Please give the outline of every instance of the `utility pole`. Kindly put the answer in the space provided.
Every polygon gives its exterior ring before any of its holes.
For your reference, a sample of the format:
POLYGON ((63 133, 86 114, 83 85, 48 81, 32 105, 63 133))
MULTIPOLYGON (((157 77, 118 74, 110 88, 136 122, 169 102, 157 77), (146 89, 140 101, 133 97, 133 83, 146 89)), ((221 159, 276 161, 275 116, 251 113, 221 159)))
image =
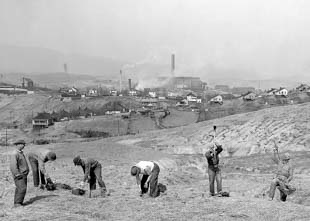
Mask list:
POLYGON ((117 122, 118 122, 118 136, 120 136, 119 125, 119 118, 117 122))
POLYGON ((120 70, 120 83, 119 81, 120 87, 120 95, 122 91, 122 70, 120 70))
POLYGON ((6 163, 10 162, 9 161, 8 147, 8 140, 7 127, 6 128, 6 137, 5 141, 6 151, 7 156, 6 163))

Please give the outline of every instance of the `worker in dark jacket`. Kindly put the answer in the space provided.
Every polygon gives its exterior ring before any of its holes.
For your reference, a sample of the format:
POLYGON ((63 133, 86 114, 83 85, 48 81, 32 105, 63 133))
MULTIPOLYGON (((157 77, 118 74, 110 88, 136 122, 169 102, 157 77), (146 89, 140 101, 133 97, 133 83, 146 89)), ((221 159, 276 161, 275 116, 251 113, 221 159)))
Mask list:
POLYGON ((205 154, 206 159, 207 157, 208 165, 209 187, 210 195, 211 196, 215 196, 214 185, 215 180, 216 180, 217 186, 217 192, 220 196, 222 192, 222 183, 221 170, 219 166, 219 156, 218 156, 222 151, 223 150, 222 145, 221 145, 216 142, 212 143, 214 144, 210 144, 209 148, 208 146, 208 150, 205 154))
POLYGON ((101 197, 105 197, 107 193, 107 190, 104 182, 102 178, 102 167, 100 163, 96 160, 91 158, 83 159, 79 157, 81 156, 75 156, 73 160, 74 165, 77 166, 77 165, 82 167, 84 174, 84 178, 81 184, 81 188, 85 186, 85 182, 89 182, 90 187, 90 191, 96 189, 96 179, 98 182, 99 186, 101 190, 101 197))
POLYGON ((45 163, 51 161, 55 161, 56 159, 56 154, 50 150, 41 148, 32 151, 28 153, 28 158, 32 169, 33 177, 33 183, 35 187, 39 187, 40 189, 44 189, 47 181, 47 183, 52 183, 52 181, 50 177, 45 168, 45 163))
POLYGON ((27 176, 29 172, 29 167, 25 156, 23 152, 25 145, 26 144, 24 140, 20 140, 16 142, 15 141, 16 149, 13 153, 11 158, 10 165, 10 169, 12 173, 16 188, 15 190, 14 201, 14 207, 18 207, 23 205, 23 202, 26 194, 27 188, 27 176))

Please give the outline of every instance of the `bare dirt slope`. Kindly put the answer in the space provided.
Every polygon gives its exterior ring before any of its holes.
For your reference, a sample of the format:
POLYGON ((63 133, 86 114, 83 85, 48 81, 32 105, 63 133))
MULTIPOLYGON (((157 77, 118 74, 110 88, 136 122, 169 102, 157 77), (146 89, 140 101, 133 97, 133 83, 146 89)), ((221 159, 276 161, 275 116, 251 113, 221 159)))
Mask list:
MULTIPOLYGON (((148 132, 134 136, 129 136, 110 138, 89 142, 77 142, 47 145, 47 147, 56 151, 58 157, 57 161, 49 164, 47 168, 54 180, 76 187, 82 178, 82 170, 73 166, 72 159, 74 155, 79 154, 83 157, 87 156, 97 158, 103 164, 103 176, 111 195, 106 198, 89 198, 81 196, 74 196, 69 191, 61 190, 35 193, 32 183, 32 175, 29 173, 29 185, 26 200, 29 204, 21 209, 11 209, 14 190, 14 185, 7 170, 6 155, 6 150, 1 148, 1 166, 0 183, 1 189, 0 196, 0 220, 146 220, 297 220, 309 220, 310 214, 310 205, 309 198, 310 194, 309 153, 309 129, 307 121, 309 120, 309 104, 294 106, 282 107, 219 119, 215 121, 199 123, 180 128, 148 132), (281 138, 280 152, 294 147, 292 154, 292 159, 297 169, 294 184, 297 188, 297 192, 288 198, 286 203, 278 202, 278 194, 273 202, 267 201, 265 197, 275 167, 270 159, 271 138, 276 137, 281 138), (214 124, 218 126, 218 140, 224 144, 225 151, 222 156, 223 178, 224 190, 231 191, 231 198, 208 197, 207 177, 205 172, 206 168, 206 162, 203 156, 206 148, 204 142, 209 142, 210 138, 204 141, 203 137, 211 132, 214 124), (140 160, 153 160, 159 163, 161 170, 159 181, 169 186, 166 194, 154 199, 146 197, 139 197, 138 190, 134 178, 130 176, 130 167, 140 160), (232 158, 227 157, 227 147, 232 147, 235 151, 232 158)), ((25 152, 35 148, 39 148, 43 146, 27 146, 25 152)), ((99 193, 94 191, 95 197, 99 193)))
MULTIPOLYGON (((213 125, 217 125, 217 130, 216 139, 226 147, 222 155, 227 156, 229 151, 235 156, 241 156, 259 153, 267 153, 272 151, 273 144, 272 139, 276 139, 280 140, 279 147, 281 151, 310 151, 310 103, 304 103, 306 104, 276 107, 248 113, 229 116, 224 118, 207 121, 176 128, 172 130, 163 130, 145 134, 147 138, 148 145, 155 149, 160 149, 172 153, 197 154, 202 153, 205 147, 206 143, 210 143, 212 139, 209 135, 213 135, 213 125)), ((142 140, 141 146, 145 146, 142 140)))

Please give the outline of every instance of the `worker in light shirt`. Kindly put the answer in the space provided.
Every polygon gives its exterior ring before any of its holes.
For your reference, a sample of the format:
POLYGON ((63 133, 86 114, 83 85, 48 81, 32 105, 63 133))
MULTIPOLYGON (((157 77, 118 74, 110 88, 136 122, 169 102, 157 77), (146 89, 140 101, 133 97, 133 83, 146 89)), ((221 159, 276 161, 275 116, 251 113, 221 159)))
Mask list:
POLYGON ((159 196, 158 182, 158 178, 160 170, 159 166, 155 163, 150 161, 141 161, 135 165, 131 168, 131 175, 136 177, 137 184, 141 190, 141 195, 146 194, 148 191, 149 188, 149 194, 151 197, 155 197, 159 196), (139 176, 142 175, 142 178, 139 176))

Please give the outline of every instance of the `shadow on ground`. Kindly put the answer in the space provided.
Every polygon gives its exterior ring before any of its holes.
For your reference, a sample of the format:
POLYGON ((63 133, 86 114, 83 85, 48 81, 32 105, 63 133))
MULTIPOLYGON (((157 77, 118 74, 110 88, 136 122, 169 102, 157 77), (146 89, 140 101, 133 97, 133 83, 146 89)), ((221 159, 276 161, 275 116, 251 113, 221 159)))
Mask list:
POLYGON ((51 194, 52 195, 45 195, 33 197, 29 199, 29 200, 24 203, 24 206, 30 205, 34 203, 36 201, 37 201, 47 198, 51 197, 55 197, 59 195, 55 195, 51 194))

